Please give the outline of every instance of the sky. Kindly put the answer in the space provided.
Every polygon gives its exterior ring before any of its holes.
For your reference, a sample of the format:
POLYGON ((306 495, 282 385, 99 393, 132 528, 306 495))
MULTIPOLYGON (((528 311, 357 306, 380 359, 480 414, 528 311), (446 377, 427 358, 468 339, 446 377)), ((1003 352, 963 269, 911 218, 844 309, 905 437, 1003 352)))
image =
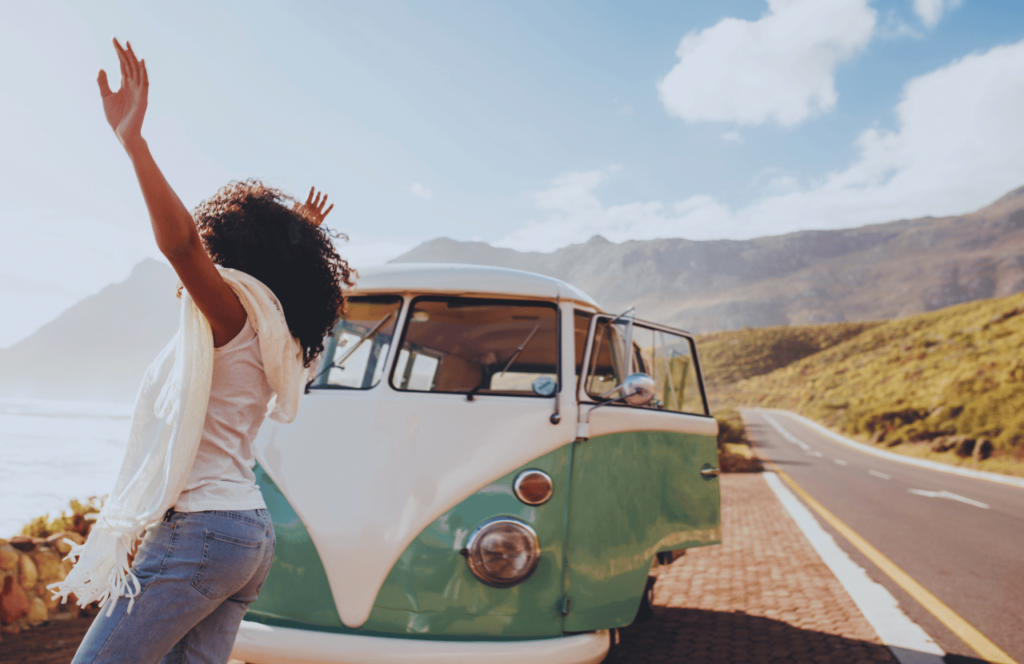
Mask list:
POLYGON ((550 251, 600 234, 613 242, 651 238, 738 239, 973 211, 1024 183, 1024 4, 1018 0, 718 0, 714 2, 490 1, 260 2, 0 2, 0 311, 0 349, 18 341, 82 298, 126 277, 140 260, 159 257, 130 164, 104 118, 95 77, 105 67, 116 90, 119 71, 110 38, 128 39, 147 64, 151 93, 143 133, 170 183, 190 209, 230 180, 256 178, 300 197, 317 185, 337 204, 327 223, 351 238, 339 248, 357 268, 381 263, 437 236, 480 241, 520 250, 550 251))

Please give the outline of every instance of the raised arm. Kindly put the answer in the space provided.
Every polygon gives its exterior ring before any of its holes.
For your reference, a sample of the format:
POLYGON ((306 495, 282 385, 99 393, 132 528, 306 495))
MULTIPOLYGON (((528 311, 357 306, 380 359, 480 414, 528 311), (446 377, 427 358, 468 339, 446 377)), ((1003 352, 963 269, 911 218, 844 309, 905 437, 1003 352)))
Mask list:
POLYGON ((122 81, 117 93, 111 91, 105 71, 100 70, 98 80, 106 118, 131 160, 147 206, 157 246, 168 260, 196 304, 210 322, 216 347, 222 346, 235 337, 245 324, 246 314, 238 299, 220 275, 204 248, 191 215, 163 176, 140 132, 148 102, 148 77, 144 60, 137 59, 129 42, 123 49, 115 38, 114 43, 120 63, 122 81))

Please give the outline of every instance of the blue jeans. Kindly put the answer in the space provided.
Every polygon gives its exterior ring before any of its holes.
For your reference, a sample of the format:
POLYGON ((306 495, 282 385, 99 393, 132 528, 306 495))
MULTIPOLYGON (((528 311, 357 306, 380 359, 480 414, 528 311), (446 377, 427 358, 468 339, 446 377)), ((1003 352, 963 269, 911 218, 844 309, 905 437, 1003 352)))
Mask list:
POLYGON ((148 529, 135 557, 132 567, 142 587, 131 612, 127 612, 128 600, 120 597, 110 617, 104 608, 92 623, 71 664, 224 664, 228 661, 240 623, 249 603, 255 601, 271 566, 275 541, 274 529, 265 509, 242 511, 174 512, 169 519, 148 529))

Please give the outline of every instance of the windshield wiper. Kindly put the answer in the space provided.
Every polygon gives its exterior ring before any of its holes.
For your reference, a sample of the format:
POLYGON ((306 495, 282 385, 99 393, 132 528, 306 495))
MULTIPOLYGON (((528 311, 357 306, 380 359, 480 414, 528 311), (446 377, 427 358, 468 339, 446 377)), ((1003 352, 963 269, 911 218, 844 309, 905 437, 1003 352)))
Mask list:
POLYGON ((508 361, 499 375, 500 376, 504 375, 510 366, 523 350, 538 330, 540 325, 537 324, 509 359, 508 361))
POLYGON ((311 385, 325 373, 334 368, 344 369, 343 364, 360 346, 366 340, 377 333, 382 326, 392 317, 393 313, 389 313, 381 319, 369 330, 349 349, 345 352, 341 358, 332 362, 306 383, 305 393, 309 393, 311 385))
MULTIPOLYGON (((533 337, 539 328, 540 324, 537 324, 512 355, 507 362, 502 370, 498 375, 499 377, 504 375, 508 369, 533 337)), ((484 387, 484 385, 489 383, 494 374, 486 374, 476 386, 466 393, 467 400, 472 401, 477 393, 484 387)))

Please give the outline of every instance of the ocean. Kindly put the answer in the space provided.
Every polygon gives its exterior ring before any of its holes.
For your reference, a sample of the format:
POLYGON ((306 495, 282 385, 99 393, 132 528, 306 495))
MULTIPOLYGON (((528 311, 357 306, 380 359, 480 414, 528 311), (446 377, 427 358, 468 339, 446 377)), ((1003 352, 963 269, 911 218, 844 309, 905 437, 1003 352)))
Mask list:
POLYGON ((6 538, 19 533, 24 525, 36 517, 46 514, 56 516, 69 507, 70 500, 107 495, 116 479, 129 431, 132 403, 0 399, 0 537, 6 538))

